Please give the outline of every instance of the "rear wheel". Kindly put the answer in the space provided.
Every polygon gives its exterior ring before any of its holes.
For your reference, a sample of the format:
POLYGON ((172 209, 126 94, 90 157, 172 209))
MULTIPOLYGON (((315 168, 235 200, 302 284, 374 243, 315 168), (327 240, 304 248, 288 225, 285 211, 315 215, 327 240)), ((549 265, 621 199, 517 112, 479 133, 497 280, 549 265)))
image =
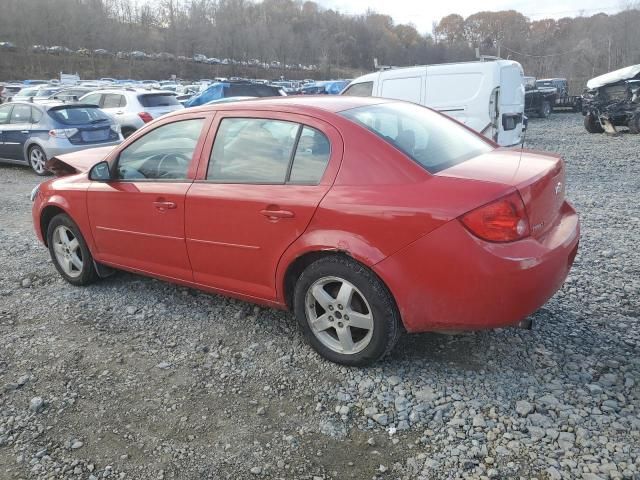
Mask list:
POLYGON ((77 286, 83 286, 92 283, 98 278, 92 256, 82 235, 77 226, 67 214, 57 214, 50 222, 47 229, 47 243, 54 266, 66 281, 77 286))
POLYGON ((340 256, 333 256, 318 260, 306 268, 296 283, 294 295, 294 311, 302 331, 313 348, 323 357, 333 362, 353 366, 364 366, 379 360, 392 350, 398 339, 401 332, 400 316, 391 294, 379 278, 367 268, 351 259, 340 256))
POLYGON ((45 164, 47 160, 46 154, 42 148, 36 145, 33 146, 28 149, 28 157, 29 165, 36 174, 40 176, 45 176, 49 174, 49 171, 46 169, 45 164))
POLYGON ((551 106, 550 102, 546 101, 543 101, 539 109, 538 113, 540 118, 548 118, 551 113, 551 106))
POLYGON ((635 134, 640 134, 640 111, 638 111, 633 114, 628 123, 628 126, 630 133, 635 134))
POLYGON ((603 133, 604 130, 597 117, 597 116, 590 112, 585 115, 584 120, 584 126, 587 132, 594 134, 595 133, 603 133))
POLYGON ((124 138, 126 138, 133 134, 136 130, 132 128, 128 127, 126 127, 122 129, 122 134, 124 138))

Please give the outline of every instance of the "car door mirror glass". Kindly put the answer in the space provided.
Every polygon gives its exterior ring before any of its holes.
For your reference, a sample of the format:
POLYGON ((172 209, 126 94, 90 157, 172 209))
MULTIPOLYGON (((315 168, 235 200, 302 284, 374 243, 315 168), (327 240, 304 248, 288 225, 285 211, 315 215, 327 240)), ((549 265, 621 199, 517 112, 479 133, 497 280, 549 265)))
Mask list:
POLYGON ((98 181, 105 182, 111 180, 111 174, 109 164, 107 161, 102 161, 91 168, 89 172, 89 179, 93 181, 98 181))

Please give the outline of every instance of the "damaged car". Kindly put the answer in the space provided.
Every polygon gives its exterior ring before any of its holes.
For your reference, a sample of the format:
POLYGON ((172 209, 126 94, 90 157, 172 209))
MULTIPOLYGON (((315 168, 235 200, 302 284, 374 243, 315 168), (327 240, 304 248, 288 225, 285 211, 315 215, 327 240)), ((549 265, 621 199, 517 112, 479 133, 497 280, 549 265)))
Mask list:
POLYGON ((590 133, 600 133, 605 132, 611 134, 617 134, 617 127, 627 127, 630 133, 636 134, 640 133, 640 64, 626 67, 594 78, 587 82, 587 87, 583 96, 583 111, 585 129, 590 133))

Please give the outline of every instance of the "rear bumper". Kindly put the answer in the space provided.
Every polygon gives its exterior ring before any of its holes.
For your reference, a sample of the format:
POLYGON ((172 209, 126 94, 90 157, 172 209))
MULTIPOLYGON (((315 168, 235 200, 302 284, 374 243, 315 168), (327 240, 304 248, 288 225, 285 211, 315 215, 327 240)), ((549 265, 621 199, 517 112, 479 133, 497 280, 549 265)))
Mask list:
POLYGON ((486 242, 477 238, 467 231, 457 219, 450 222, 374 266, 374 270, 385 282, 394 296, 406 329, 410 332, 442 330, 471 330, 502 327, 515 324, 538 309, 562 286, 576 255, 579 241, 579 223, 577 214, 570 204, 565 202, 561 216, 554 228, 539 239, 528 238, 517 242, 501 244, 486 242))
POLYGON ((119 145, 122 141, 122 140, 107 142, 103 142, 97 143, 77 145, 70 143, 67 139, 63 139, 52 142, 47 142, 42 145, 46 153, 47 159, 50 159, 56 156, 94 148, 113 146, 119 145))

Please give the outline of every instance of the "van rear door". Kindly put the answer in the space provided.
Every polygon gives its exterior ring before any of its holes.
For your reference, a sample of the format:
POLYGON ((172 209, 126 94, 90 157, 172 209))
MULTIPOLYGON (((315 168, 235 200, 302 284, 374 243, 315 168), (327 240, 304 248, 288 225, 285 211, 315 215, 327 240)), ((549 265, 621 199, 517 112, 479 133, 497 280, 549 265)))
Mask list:
POLYGON ((500 88, 498 98, 498 120, 497 124, 498 130, 497 143, 503 146, 515 145, 521 142, 524 114, 524 103, 525 99, 522 67, 515 62, 509 65, 502 65, 500 71, 500 88))

